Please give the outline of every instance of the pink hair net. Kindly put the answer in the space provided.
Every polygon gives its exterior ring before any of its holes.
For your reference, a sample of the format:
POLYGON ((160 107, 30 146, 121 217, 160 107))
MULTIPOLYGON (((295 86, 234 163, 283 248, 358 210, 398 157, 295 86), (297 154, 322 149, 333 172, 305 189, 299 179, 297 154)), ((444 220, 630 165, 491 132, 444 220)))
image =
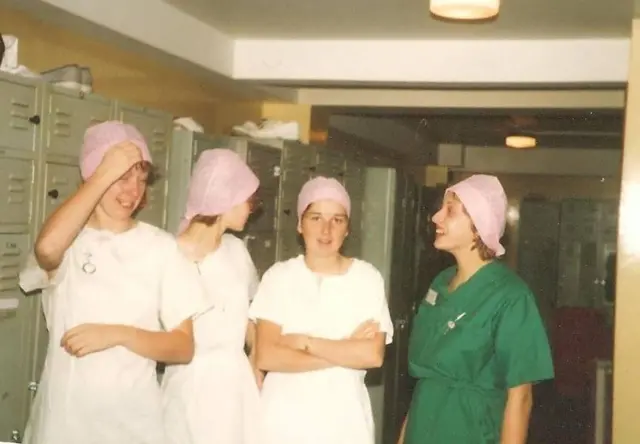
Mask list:
POLYGON ((182 232, 196 215, 210 216, 221 215, 238 205, 246 201, 255 193, 259 186, 259 180, 249 167, 239 155, 228 149, 213 149, 202 152, 194 168, 189 186, 186 210, 178 232, 182 232))
POLYGON ((92 176, 100 164, 105 154, 111 147, 124 142, 133 142, 139 149, 143 160, 151 163, 152 159, 146 142, 143 136, 134 126, 116 121, 107 121, 88 128, 85 133, 84 140, 80 156, 80 169, 82 178, 85 180, 92 176))
POLYGON ((464 206, 485 245, 495 252, 498 257, 505 253, 505 249, 499 242, 504 233, 506 223, 507 201, 505 192, 497 177, 489 175, 474 175, 446 189, 447 191, 455 193, 464 206))
POLYGON ((297 210, 298 218, 300 219, 305 210, 313 203, 322 200, 331 200, 336 202, 343 206, 348 217, 350 215, 351 205, 350 198, 345 188, 336 179, 319 176, 305 183, 300 192, 298 197, 297 210))

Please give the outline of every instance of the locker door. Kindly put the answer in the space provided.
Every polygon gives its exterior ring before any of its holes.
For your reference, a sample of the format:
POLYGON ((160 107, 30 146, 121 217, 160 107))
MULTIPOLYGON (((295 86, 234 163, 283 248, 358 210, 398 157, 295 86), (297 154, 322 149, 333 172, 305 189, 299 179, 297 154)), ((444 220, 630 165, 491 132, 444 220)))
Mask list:
POLYGON ((147 196, 147 205, 136 217, 140 220, 162 228, 166 228, 166 220, 168 185, 167 178, 171 131, 171 117, 166 114, 159 112, 117 103, 117 110, 116 115, 119 120, 134 125, 145 137, 150 150, 154 165, 158 173, 158 177, 154 185, 149 188, 147 196))
POLYGON ((282 155, 282 160, 279 210, 277 223, 278 227, 277 252, 278 260, 288 259, 302 252, 299 236, 296 229, 297 225, 297 197, 301 188, 315 170, 316 166, 316 155, 315 148, 296 143, 286 143, 282 155))
POLYGON ((97 96, 81 96, 77 93, 60 88, 52 87, 46 99, 47 114, 45 127, 46 131, 45 145, 48 153, 59 154, 78 158, 86 129, 93 125, 109 120, 111 109, 111 102, 97 96))
POLYGON ((195 163, 199 157, 202 152, 206 150, 220 148, 225 148, 232 149, 232 139, 228 137, 202 137, 199 135, 193 139, 195 143, 193 153, 193 163, 195 163))
POLYGON ((314 174, 317 175, 334 178, 341 182, 344 182, 345 170, 345 156, 343 152, 322 147, 317 149, 317 166, 314 174))
POLYGON ((598 203, 600 213, 598 234, 599 238, 598 245, 598 292, 596 302, 596 306, 600 307, 608 305, 614 302, 615 279, 617 246, 617 236, 619 203, 617 200, 603 200, 598 203))
POLYGON ((601 291, 598 287, 598 240, 599 208, 596 202, 583 199, 568 199, 562 202, 561 213, 560 242, 558 270, 559 274, 558 293, 558 306, 593 307, 601 291))
POLYGON ((33 173, 34 169, 33 160, 27 159, 19 159, 0 156, 0 233, 5 225, 29 224, 31 221, 33 187, 33 173))
POLYGON ((344 185, 350 196, 351 202, 350 232, 345 244, 344 250, 344 254, 348 256, 357 257, 361 256, 362 242, 363 219, 364 191, 364 167, 358 161, 347 159, 344 180, 344 185))
POLYGON ((9 441, 20 436, 27 419, 28 406, 30 393, 28 384, 30 375, 27 370, 30 357, 30 351, 28 347, 29 328, 32 328, 29 303, 23 296, 18 286, 18 275, 20 268, 26 259, 29 243, 29 236, 25 234, 16 235, 0 234, 0 336, 2 340, 0 344, 0 394, 0 440, 9 441))
POLYGON ((408 344, 410 331, 409 324, 412 319, 414 302, 413 267, 415 240, 415 186, 406 174, 398 172, 397 176, 394 229, 390 282, 389 307, 395 330, 393 344, 388 348, 385 360, 385 406, 393 406, 385 410, 385 427, 384 431, 385 441, 392 442, 398 434, 411 399, 412 380, 408 373, 408 344))
POLYGON ((38 107, 38 97, 36 83, 24 80, 16 76, 0 74, 0 148, 12 148, 22 150, 34 151, 36 138, 37 126, 42 118, 36 114, 38 107))
POLYGON ((249 143, 247 154, 247 163, 258 177, 260 181, 260 187, 258 191, 258 196, 262 202, 262 206, 260 210, 250 222, 249 227, 249 231, 270 231, 275 232, 277 229, 277 216, 279 200, 279 196, 281 172, 281 151, 279 150, 253 143, 249 143))
POLYGON ((558 271, 558 256, 560 225, 560 204, 556 202, 526 199, 521 202, 518 233, 518 272, 523 279, 530 287, 537 299, 540 311, 547 328, 551 326, 553 311, 557 303, 558 271))
POLYGON ((246 244, 259 275, 260 276, 275 263, 276 253, 276 233, 263 231, 247 234, 245 237, 246 244))
POLYGON ((47 163, 45 167, 45 199, 43 215, 43 221, 47 219, 55 209, 59 205, 67 199, 71 194, 75 192, 81 183, 81 178, 78 166, 52 163, 47 163))

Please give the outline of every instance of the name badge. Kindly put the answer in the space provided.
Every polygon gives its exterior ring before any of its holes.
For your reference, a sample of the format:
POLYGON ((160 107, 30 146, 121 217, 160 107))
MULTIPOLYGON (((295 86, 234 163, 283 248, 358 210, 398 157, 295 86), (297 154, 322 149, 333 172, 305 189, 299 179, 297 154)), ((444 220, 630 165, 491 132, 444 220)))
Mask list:
POLYGON ((431 305, 435 305, 438 295, 438 294, 435 290, 431 289, 430 288, 425 298, 425 301, 431 305))

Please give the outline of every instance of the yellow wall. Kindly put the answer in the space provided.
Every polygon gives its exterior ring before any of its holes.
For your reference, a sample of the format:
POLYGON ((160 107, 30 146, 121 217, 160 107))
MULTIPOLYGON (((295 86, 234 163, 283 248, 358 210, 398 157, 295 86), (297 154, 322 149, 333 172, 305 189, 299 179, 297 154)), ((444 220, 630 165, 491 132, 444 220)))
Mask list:
POLYGON ((21 11, 0 7, 0 32, 19 37, 19 62, 34 71, 38 72, 71 63, 90 67, 94 78, 94 92, 108 98, 125 100, 130 103, 164 110, 176 116, 191 116, 203 125, 208 132, 215 133, 226 132, 234 124, 250 119, 257 120, 262 116, 262 102, 239 102, 211 81, 188 75, 175 68, 165 66, 155 61, 71 31, 48 24, 21 11))

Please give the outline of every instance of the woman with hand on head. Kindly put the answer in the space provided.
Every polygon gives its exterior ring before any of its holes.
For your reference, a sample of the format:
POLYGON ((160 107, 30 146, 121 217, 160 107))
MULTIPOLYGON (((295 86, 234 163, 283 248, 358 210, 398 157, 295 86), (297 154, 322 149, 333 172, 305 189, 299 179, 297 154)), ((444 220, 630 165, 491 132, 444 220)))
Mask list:
POLYGON ((409 369, 412 376, 418 379, 411 405, 399 442, 406 444, 443 444, 462 443, 485 444, 525 444, 532 404, 532 383, 553 378, 553 367, 547 338, 534 296, 524 282, 512 271, 495 259, 506 252, 500 242, 505 228, 507 201, 503 188, 495 176, 476 175, 452 186, 446 191, 441 209, 431 218, 436 227, 435 248, 451 253, 455 257, 456 265, 440 273, 434 280, 415 318, 409 346, 409 369))
POLYGON ((249 304, 258 283, 257 272, 244 242, 226 231, 242 231, 252 210, 259 180, 242 159, 235 152, 225 149, 212 149, 202 153, 195 166, 189 187, 187 207, 179 231, 178 241, 185 255, 196 263, 206 291, 207 309, 194 320, 196 352, 193 361, 186 365, 167 366, 163 381, 165 421, 169 442, 173 444, 253 444, 259 442, 258 422, 259 389, 263 375, 253 367, 255 327, 248 319, 249 304), (250 349, 250 359, 244 352, 245 343, 250 349))
POLYGON ((174 238, 158 228, 134 220, 133 215, 144 202, 151 165, 151 158, 144 138, 134 127, 118 122, 104 122, 86 130, 80 161, 80 170, 84 183, 46 221, 35 243, 34 254, 20 276, 21 287, 27 292, 42 289, 43 306, 49 334, 49 344, 43 372, 23 442, 27 444, 84 444, 93 442, 103 444, 156 444, 165 442, 162 419, 161 394, 156 375, 156 361, 183 363, 191 361, 194 349, 191 317, 202 308, 204 295, 195 269, 181 253, 174 238))
POLYGON ((385 292, 385 284, 380 273, 369 263, 341 255, 340 251, 348 232, 351 203, 345 188, 335 179, 317 177, 304 184, 298 198, 298 230, 304 241, 305 253, 295 258, 274 264, 264 275, 250 310, 250 316, 257 321, 257 363, 259 368, 267 372, 261 395, 264 444, 374 444, 374 427, 370 402, 364 380, 367 369, 381 367, 384 358, 385 344, 391 343, 393 332, 385 292))

